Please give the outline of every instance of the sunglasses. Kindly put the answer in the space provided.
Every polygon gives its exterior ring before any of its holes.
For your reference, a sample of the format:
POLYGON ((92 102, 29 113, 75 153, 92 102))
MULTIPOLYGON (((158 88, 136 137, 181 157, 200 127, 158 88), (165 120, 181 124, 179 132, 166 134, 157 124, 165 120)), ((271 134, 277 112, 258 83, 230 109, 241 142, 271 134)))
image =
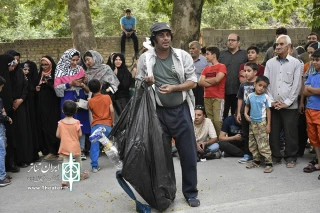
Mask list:
POLYGON ((204 110, 204 106, 200 105, 196 105, 195 108, 195 110, 204 110))

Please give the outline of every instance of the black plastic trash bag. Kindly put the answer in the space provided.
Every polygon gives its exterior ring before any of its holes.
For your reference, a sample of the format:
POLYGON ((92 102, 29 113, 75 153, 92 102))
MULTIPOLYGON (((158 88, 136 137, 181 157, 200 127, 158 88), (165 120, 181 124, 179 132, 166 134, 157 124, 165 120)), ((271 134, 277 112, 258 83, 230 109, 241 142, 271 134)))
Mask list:
POLYGON ((176 188, 176 183, 172 158, 171 153, 171 143, 165 142, 162 129, 156 114, 156 110, 150 94, 151 90, 149 91, 146 85, 143 82, 141 87, 136 89, 134 95, 123 111, 118 122, 109 134, 109 138, 113 140, 118 146, 120 158, 123 162, 122 177, 129 182, 146 202, 152 207, 159 211, 163 211, 167 209, 175 198, 176 188))

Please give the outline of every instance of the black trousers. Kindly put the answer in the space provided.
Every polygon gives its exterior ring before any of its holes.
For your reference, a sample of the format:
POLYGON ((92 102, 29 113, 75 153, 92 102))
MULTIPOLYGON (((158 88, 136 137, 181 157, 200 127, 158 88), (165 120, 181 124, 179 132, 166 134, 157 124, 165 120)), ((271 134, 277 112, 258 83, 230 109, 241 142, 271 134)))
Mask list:
POLYGON ((182 173, 182 191, 186 199, 191 198, 197 197, 198 193, 197 186, 197 148, 195 135, 194 131, 193 124, 188 104, 185 103, 174 108, 169 108, 157 107, 157 114, 163 130, 167 142, 171 144, 171 139, 174 138, 177 149, 180 157, 180 161, 182 173))
POLYGON ((126 40, 127 38, 132 38, 134 45, 134 49, 135 53, 138 53, 139 52, 138 47, 138 39, 136 33, 134 32, 128 37, 127 36, 123 31, 121 34, 121 53, 125 54, 123 53, 125 53, 125 48, 126 40))
POLYGON ((249 122, 245 119, 244 114, 241 114, 241 119, 242 133, 243 131, 242 137, 243 141, 244 145, 243 143, 243 148, 244 154, 246 154, 252 156, 251 152, 249 150, 249 122))
POLYGON ((238 102, 237 96, 236 94, 232 94, 230 95, 225 95, 225 100, 223 116, 224 119, 228 117, 229 111, 231 107, 231 115, 234 115, 236 113, 237 105, 237 100, 238 102))
POLYGON ((219 148, 222 152, 223 151, 232 157, 243 157, 244 153, 243 149, 244 147, 244 142, 242 141, 220 141, 219 144, 219 148))
POLYGON ((280 152, 280 140, 279 136, 282 129, 283 129, 285 135, 286 141, 285 145, 284 158, 287 162, 294 161, 294 163, 297 159, 297 155, 299 147, 298 142, 298 118, 299 114, 297 109, 286 109, 276 110, 271 107, 271 131, 269 136, 270 148, 271 148, 273 161, 279 161, 283 158, 280 152))
POLYGON ((193 92, 195 97, 195 105, 200 105, 204 106, 204 88, 198 85, 197 86, 197 87, 192 89, 193 92))

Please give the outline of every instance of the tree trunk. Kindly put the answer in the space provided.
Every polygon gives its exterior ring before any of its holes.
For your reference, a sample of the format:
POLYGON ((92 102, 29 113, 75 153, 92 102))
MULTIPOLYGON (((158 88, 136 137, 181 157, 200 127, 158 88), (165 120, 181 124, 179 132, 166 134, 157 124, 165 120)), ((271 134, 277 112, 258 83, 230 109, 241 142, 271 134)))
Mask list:
POLYGON ((97 46, 94 34, 92 22, 88 0, 68 0, 68 8, 70 25, 72 33, 73 45, 82 55, 85 51, 90 50, 95 50, 97 46))
POLYGON ((180 48, 188 51, 188 45, 190 41, 197 40, 198 42, 200 35, 200 25, 201 21, 202 9, 204 2, 204 0, 174 0, 172 15, 171 19, 171 23, 173 31, 173 47, 180 48))
POLYGON ((320 1, 318 0, 313 0, 313 12, 312 17, 313 15, 312 28, 312 32, 316 32, 319 36, 320 34, 320 25, 319 23, 320 19, 319 21, 320 13, 320 1))

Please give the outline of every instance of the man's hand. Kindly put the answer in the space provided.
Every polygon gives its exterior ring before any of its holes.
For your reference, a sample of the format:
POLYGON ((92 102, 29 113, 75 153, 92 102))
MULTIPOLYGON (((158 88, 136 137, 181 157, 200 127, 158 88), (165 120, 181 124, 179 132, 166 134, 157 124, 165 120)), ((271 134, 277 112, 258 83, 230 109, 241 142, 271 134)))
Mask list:
POLYGON ((159 86, 159 92, 162 94, 168 94, 174 91, 175 91, 175 85, 164 84, 164 86, 163 84, 160 88, 159 86))
POLYGON ((300 102, 299 109, 298 110, 300 114, 303 114, 304 112, 305 106, 303 102, 300 102))
POLYGON ((205 146, 205 142, 197 142, 197 151, 201 153, 205 152, 204 151, 205 146))
POLYGON ((237 113, 236 121, 237 120, 240 124, 241 122, 241 117, 240 113, 237 113))
POLYGON ((2 111, 2 115, 6 116, 7 115, 5 109, 3 107, 2 111))
POLYGON ((144 79, 148 86, 152 86, 155 82, 154 77, 152 76, 148 76, 144 78, 144 79))
POLYGON ((285 108, 286 108, 289 106, 287 105, 281 101, 277 101, 275 105, 275 109, 278 110, 285 108))
POLYGON ((40 88, 40 86, 36 86, 36 91, 40 91, 41 86, 40 88))
POLYGON ((242 139, 242 138, 241 134, 237 134, 231 138, 233 138, 233 140, 241 141, 242 139))

